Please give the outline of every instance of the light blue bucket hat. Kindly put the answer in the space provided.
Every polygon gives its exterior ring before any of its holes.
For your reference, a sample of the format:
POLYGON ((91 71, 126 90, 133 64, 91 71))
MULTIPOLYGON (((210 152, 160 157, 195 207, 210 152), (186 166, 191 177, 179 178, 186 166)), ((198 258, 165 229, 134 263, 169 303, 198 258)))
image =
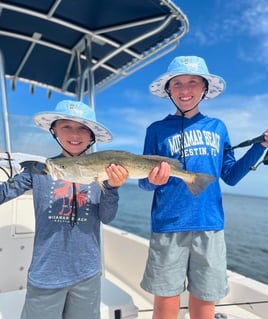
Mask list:
POLYGON ((49 112, 41 112, 36 114, 33 118, 34 123, 41 128, 49 132, 51 125, 54 121, 62 119, 75 121, 80 123, 86 126, 95 134, 96 142, 103 143, 112 141, 112 135, 110 131, 101 124, 96 121, 95 112, 87 105, 79 101, 63 100, 56 105, 55 111, 49 112))
POLYGON ((165 97, 169 97, 166 91, 166 85, 169 80, 176 76, 181 75, 195 75, 200 76, 204 78, 208 81, 208 91, 205 98, 213 98, 217 96, 222 93, 226 86, 224 79, 219 76, 209 73, 207 66, 203 58, 195 56, 179 56, 174 59, 170 64, 166 73, 161 76, 157 79, 150 85, 150 89, 151 93, 157 96, 165 98, 165 97))

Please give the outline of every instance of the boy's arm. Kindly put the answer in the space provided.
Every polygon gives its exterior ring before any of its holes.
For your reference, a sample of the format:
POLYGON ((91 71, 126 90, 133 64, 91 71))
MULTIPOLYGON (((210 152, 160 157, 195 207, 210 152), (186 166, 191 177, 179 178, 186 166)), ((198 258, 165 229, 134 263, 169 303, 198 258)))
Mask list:
POLYGON ((101 221, 105 224, 109 223, 110 222, 115 218, 118 208, 119 195, 118 192, 118 187, 111 187, 106 180, 103 182, 104 188, 104 189, 101 193, 99 208, 99 217, 101 221))
POLYGON ((28 173, 26 169, 23 172, 14 176, 11 181, 7 181, 0 184, 0 204, 1 204, 8 201, 13 199, 21 195, 26 191, 31 189, 31 184, 32 186, 30 173, 28 173))
POLYGON ((233 186, 237 184, 251 169, 251 167, 255 165, 264 152, 266 148, 261 144, 254 144, 239 160, 235 161, 233 154, 233 151, 227 151, 224 156, 223 163, 223 168, 221 173, 221 177, 226 184, 233 186))

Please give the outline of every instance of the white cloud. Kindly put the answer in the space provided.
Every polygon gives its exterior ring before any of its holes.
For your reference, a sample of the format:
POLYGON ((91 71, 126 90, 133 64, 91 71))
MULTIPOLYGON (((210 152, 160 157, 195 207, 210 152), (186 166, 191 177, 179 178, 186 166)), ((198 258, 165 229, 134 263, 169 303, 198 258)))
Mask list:
MULTIPOLYGON (((33 125, 32 116, 23 115, 9 114, 9 118, 10 122, 9 124, 10 132, 11 152, 19 152, 32 154, 45 156, 49 156, 56 155, 60 150, 56 143, 48 132, 43 131, 33 125)), ((6 151, 5 146, 4 136, 1 134, 0 143, 0 147, 2 151, 6 151)))
POLYGON ((239 56, 246 61, 257 62, 268 68, 268 61, 267 57, 268 53, 268 21, 267 17, 268 11, 268 4, 266 0, 242 0, 238 1, 220 1, 214 2, 214 6, 210 8, 211 12, 206 22, 200 23, 200 20, 190 23, 191 31, 184 40, 185 42, 198 43, 202 46, 209 47, 219 44, 230 43, 230 41, 234 41, 239 51, 239 56))
POLYGON ((236 144, 245 140, 250 139, 263 133, 268 127, 267 118, 266 114, 268 101, 268 94, 263 95, 251 96, 227 95, 222 97, 208 102, 208 107, 206 108, 205 104, 201 107, 203 112, 207 112, 210 116, 218 117, 224 121, 228 129, 232 141, 236 144))
POLYGON ((241 25, 244 26, 245 31, 250 31, 251 36, 252 35, 263 36, 261 35, 267 36, 268 34, 268 23, 267 19, 268 9, 268 4, 266 0, 249 0, 244 2, 246 5, 244 10, 242 11, 241 20, 244 20, 244 24, 241 25))

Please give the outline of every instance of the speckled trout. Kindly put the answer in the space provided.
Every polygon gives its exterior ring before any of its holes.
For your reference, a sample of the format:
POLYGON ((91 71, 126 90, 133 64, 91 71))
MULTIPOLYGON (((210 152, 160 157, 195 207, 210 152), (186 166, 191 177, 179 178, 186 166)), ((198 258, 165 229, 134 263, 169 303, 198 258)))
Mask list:
POLYGON ((102 182, 108 178, 105 170, 111 163, 123 166, 128 172, 130 179, 139 179, 146 178, 154 167, 158 166, 159 168, 161 162, 167 162, 171 168, 170 176, 176 177, 183 180, 193 195, 197 195, 205 189, 209 184, 216 179, 213 176, 201 173, 196 173, 187 171, 181 169, 181 164, 179 160, 167 157, 155 155, 137 155, 129 152, 116 150, 109 150, 105 151, 100 151, 91 153, 84 156, 74 157, 68 157, 46 160, 46 169, 51 175, 54 180, 61 179, 76 183, 87 184, 95 180, 102 187, 102 182))

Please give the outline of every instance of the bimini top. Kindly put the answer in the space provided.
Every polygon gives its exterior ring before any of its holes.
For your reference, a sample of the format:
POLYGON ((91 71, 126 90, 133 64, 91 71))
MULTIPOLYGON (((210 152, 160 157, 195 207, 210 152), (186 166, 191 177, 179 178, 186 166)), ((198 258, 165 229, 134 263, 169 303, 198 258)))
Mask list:
POLYGON ((43 0, 39 1, 19 0, 1 0, 0 5, 0 46, 5 64, 5 76, 11 80, 14 89, 18 80, 30 83, 32 91, 36 85, 47 88, 49 92, 55 91, 69 95, 85 94, 90 87, 94 78, 94 86, 97 92, 106 88, 125 77, 162 56, 176 47, 180 38, 188 31, 188 20, 179 8, 169 0, 100 0, 78 0, 74 1, 64 0, 43 0))

